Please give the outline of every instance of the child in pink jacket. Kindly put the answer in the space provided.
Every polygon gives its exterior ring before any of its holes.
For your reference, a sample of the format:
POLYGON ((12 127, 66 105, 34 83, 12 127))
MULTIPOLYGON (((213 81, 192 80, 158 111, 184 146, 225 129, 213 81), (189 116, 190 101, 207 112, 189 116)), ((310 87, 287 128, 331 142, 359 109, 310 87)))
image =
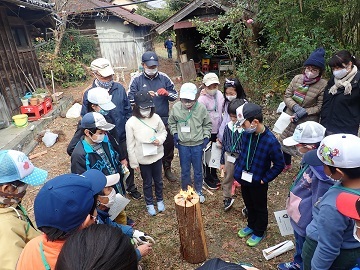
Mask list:
MULTIPOLYGON (((222 122, 222 115, 224 103, 224 98, 223 94, 219 89, 220 82, 218 76, 214 73, 209 73, 204 76, 203 80, 204 94, 200 95, 198 102, 202 103, 206 108, 209 113, 212 124, 212 128, 210 140, 212 142, 216 142, 217 136, 220 126, 222 122)), ((205 166, 204 181, 206 185, 209 189, 218 189, 220 185, 220 182, 217 176, 216 168, 209 168, 207 165, 205 166)))

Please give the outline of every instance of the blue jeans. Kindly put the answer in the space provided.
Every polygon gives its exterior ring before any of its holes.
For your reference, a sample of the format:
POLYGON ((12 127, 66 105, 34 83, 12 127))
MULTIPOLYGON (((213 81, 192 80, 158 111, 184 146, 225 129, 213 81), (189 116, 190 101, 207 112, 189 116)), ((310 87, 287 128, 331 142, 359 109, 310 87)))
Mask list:
POLYGON ((301 256, 302 252, 303 245, 305 241, 305 237, 303 237, 300 235, 294 230, 295 244, 295 252, 293 261, 297 264, 299 265, 301 270, 303 269, 303 261, 301 256))
POLYGON ((141 164, 139 165, 142 179, 143 179, 143 191, 145 199, 146 205, 152 205, 154 204, 152 187, 153 180, 154 182, 156 199, 157 201, 158 202, 163 200, 163 192, 162 169, 162 159, 159 159, 159 160, 151 164, 147 165, 143 165, 141 164))
POLYGON ((195 146, 184 146, 180 144, 178 146, 179 155, 181 170, 181 186, 182 190, 187 190, 187 186, 190 185, 191 187, 191 178, 190 173, 191 169, 191 165, 193 166, 194 176, 194 188, 197 193, 200 193, 202 190, 202 184, 203 180, 202 173, 202 164, 203 146, 202 144, 195 146))
POLYGON ((168 58, 172 58, 172 48, 167 48, 168 58))

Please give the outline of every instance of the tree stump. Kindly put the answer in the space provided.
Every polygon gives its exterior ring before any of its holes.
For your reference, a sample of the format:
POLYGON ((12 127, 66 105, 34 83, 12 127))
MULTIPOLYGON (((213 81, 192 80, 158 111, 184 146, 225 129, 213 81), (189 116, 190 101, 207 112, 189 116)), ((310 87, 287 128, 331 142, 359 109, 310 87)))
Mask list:
POLYGON ((202 217, 199 200, 199 196, 194 192, 187 192, 182 191, 174 197, 175 203, 175 208, 178 224, 179 233, 180 239, 180 252, 183 258, 188 262, 193 264, 202 262, 206 260, 208 255, 208 251, 205 237, 203 224, 202 217))

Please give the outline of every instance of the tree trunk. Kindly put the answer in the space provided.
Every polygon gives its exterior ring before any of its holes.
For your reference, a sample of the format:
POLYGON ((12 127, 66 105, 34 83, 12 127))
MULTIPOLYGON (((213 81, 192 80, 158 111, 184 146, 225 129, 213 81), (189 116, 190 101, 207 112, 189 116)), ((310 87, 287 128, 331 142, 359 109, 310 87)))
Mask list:
POLYGON ((62 41, 64 35, 66 30, 67 18, 66 14, 65 16, 62 17, 62 21, 63 23, 56 28, 58 29, 53 30, 54 37, 55 43, 55 47, 54 52, 55 56, 59 56, 57 55, 59 54, 62 41))
POLYGON ((191 196, 185 199, 182 195, 178 194, 174 197, 175 203, 175 208, 178 224, 179 233, 180 239, 180 251, 183 258, 188 262, 193 264, 202 262, 206 260, 208 255, 208 251, 206 243, 201 211, 200 206, 199 200, 199 196, 194 192, 191 196))

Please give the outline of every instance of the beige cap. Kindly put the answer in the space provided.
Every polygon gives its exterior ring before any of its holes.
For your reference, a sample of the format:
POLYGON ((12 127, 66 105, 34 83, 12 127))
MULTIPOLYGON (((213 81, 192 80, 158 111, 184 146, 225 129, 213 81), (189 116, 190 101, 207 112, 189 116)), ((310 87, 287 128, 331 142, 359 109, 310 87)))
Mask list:
POLYGON ((113 75, 114 75, 114 71, 109 61, 110 60, 108 60, 104 58, 100 58, 93 60, 90 67, 92 71, 97 72, 103 77, 107 77, 113 75))
POLYGON ((220 84, 218 76, 214 73, 207 73, 203 78, 203 84, 206 86, 208 86, 212 84, 220 84))

